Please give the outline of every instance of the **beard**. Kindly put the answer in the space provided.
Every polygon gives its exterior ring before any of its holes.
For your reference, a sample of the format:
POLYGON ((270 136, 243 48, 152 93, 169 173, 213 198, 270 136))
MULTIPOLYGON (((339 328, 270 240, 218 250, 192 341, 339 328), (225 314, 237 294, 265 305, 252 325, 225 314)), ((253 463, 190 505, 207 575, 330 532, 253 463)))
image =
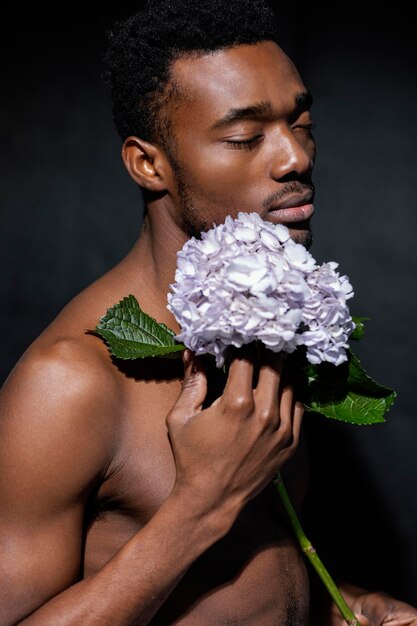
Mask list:
MULTIPOLYGON (((179 204, 180 228, 189 238, 194 237, 201 240, 201 233, 210 229, 214 226, 214 222, 206 220, 201 216, 208 215, 213 211, 213 204, 201 198, 196 199, 192 189, 188 183, 184 170, 175 156, 171 154, 170 159, 175 177, 179 204)), ((310 223, 310 219, 301 222, 292 224, 289 228, 291 238, 297 243, 301 244, 308 250, 311 246, 313 242, 313 237, 310 223)))
POLYGON ((297 224, 292 224, 291 228, 289 229, 291 238, 297 243, 301 243, 308 251, 312 245, 313 241, 313 235, 312 230, 310 224, 310 220, 305 220, 307 221, 297 224))
POLYGON ((180 228, 189 238, 194 237, 201 240, 201 233, 208 230, 213 227, 213 223, 203 219, 202 216, 209 214, 209 205, 200 199, 197 203, 191 188, 187 182, 183 169, 176 160, 173 164, 173 169, 177 185, 177 189, 179 204, 179 210, 180 228))

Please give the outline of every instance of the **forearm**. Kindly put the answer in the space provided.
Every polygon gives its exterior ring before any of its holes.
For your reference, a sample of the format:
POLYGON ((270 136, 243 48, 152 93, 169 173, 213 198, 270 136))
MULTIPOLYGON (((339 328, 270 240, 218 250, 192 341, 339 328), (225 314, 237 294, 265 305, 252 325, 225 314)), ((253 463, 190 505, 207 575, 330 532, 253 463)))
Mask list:
POLYGON ((216 518, 215 514, 203 514, 193 511, 179 498, 170 498, 160 509, 146 526, 134 536, 105 566, 92 576, 75 584, 53 598, 20 623, 26 626, 69 626, 82 624, 86 626, 126 626, 139 623, 144 626, 150 621, 189 567, 206 549, 224 535, 228 529, 227 520, 216 518))

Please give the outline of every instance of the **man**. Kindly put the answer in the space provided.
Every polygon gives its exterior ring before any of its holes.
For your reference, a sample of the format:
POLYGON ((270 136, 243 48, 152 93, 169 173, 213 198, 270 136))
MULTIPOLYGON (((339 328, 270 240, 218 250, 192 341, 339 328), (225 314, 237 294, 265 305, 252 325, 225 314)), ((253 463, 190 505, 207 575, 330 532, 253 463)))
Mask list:
MULTIPOLYGON (((112 362, 102 341, 84 330, 94 328, 105 309, 132 292, 146 312, 178 331, 178 327, 166 308, 166 296, 176 268, 176 253, 188 238, 240 211, 257 211, 263 219, 289 226, 293 239, 309 246, 313 193, 311 176, 315 152, 310 111, 311 98, 295 67, 276 43, 270 13, 260 1, 161 1, 114 27, 105 60, 113 97, 115 123, 123 139, 122 155, 128 172, 144 191, 147 212, 140 238, 123 261, 72 300, 24 354, 1 391, 0 551, 2 600, 0 608, 0 626, 15 624, 106 625, 193 625, 244 624, 260 626, 308 624, 310 600, 307 570, 269 481, 281 467, 297 507, 301 508, 306 487, 306 462, 301 427, 303 409, 286 377, 284 359, 265 350, 259 357, 249 349, 235 352, 226 381, 207 359, 196 359, 186 350, 183 367, 173 361, 112 362)), ((389 597, 344 585, 347 599, 366 624, 417 624, 417 610, 389 597)), ((343 624, 334 610, 327 623, 343 624)))

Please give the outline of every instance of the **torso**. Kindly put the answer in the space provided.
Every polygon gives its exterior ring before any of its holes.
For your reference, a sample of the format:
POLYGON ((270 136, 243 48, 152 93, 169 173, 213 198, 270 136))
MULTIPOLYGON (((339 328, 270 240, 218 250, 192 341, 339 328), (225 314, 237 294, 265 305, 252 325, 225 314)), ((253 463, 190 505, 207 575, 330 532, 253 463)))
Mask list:
MULTIPOLYGON (((309 593, 308 577, 303 558, 288 526, 274 487, 270 485, 242 511, 229 533, 212 547, 193 564, 151 622, 152 626, 178 625, 191 626, 249 625, 254 626, 300 626, 308 624, 309 593)), ((106 364, 118 376, 123 402, 114 416, 114 456, 102 482, 91 496, 86 519, 84 565, 83 577, 88 577, 98 570, 138 531, 146 524, 171 491, 175 477, 175 468, 164 419, 178 396, 182 371, 181 362, 148 359, 144 361, 122 362, 120 371, 113 364, 100 338, 91 336, 85 339, 91 350, 96 346, 106 364)), ((109 304, 108 297, 101 300, 87 293, 65 313, 44 333, 43 342, 64 334, 81 337, 85 328, 92 328, 109 304), (85 302, 95 302, 94 309, 84 318, 85 302), (74 313, 77 309, 78 319, 74 327, 74 313)), ((306 455, 303 443, 283 471, 290 492, 299 509, 303 500, 307 477, 306 455)), ((117 294, 110 304, 118 300, 117 294)))

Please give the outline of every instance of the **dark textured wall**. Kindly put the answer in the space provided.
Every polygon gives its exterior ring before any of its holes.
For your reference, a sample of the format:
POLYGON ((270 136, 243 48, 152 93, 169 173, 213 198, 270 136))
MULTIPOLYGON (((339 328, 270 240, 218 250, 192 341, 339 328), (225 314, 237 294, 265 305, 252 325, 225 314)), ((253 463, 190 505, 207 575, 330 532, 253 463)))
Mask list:
MULTIPOLYGON (((354 314, 370 316, 366 338, 356 351, 372 377, 398 391, 398 399, 385 424, 371 427, 346 426, 315 416, 305 416, 312 464, 312 485, 305 519, 310 535, 335 572, 357 583, 389 591, 417 605, 417 502, 415 498, 417 423, 414 395, 416 383, 416 281, 417 267, 415 237, 417 222, 416 179, 417 162, 416 81, 417 60, 415 39, 399 5, 396 13, 380 14, 362 5, 360 15, 323 13, 315 3, 314 13, 299 4, 293 15, 287 8, 280 23, 287 34, 284 45, 294 58, 315 98, 318 152, 315 180, 317 191, 314 253, 319 260, 337 260, 356 290, 350 305, 354 314)), ((45 5, 25 13, 9 9, 4 28, 1 112, 1 204, 0 243, 1 347, 0 374, 3 380, 21 354, 71 297, 123 257, 136 239, 141 223, 141 196, 124 168, 120 156, 121 143, 112 125, 109 99, 100 81, 100 55, 106 26, 138 4, 120 2, 118 12, 101 10, 97 16, 45 5)))
POLYGON ((320 15, 311 16, 313 27, 306 39, 300 62, 316 100, 318 156, 316 174, 318 212, 315 217, 316 253, 323 260, 335 259, 350 277, 355 290, 355 298, 350 301, 353 313, 369 316, 366 337, 355 349, 369 373, 377 380, 397 390, 398 398, 384 425, 360 427, 335 423, 318 417, 311 420, 309 431, 313 470, 309 515, 311 532, 326 559, 340 575, 360 583, 392 592, 417 605, 417 544, 414 531, 417 525, 417 501, 413 495, 417 472, 417 414, 415 399, 417 378, 416 351, 417 294, 416 289, 417 263, 415 240, 417 221, 416 175, 417 171, 417 129, 415 107, 417 92, 417 47, 415 37, 407 27, 402 8, 398 4, 396 13, 382 14, 363 11, 361 15, 339 14, 332 27, 325 27, 320 15), (325 473, 331 467, 331 480, 325 473), (333 495, 340 486, 342 493, 333 495), (333 536, 331 543, 324 538, 333 536))

